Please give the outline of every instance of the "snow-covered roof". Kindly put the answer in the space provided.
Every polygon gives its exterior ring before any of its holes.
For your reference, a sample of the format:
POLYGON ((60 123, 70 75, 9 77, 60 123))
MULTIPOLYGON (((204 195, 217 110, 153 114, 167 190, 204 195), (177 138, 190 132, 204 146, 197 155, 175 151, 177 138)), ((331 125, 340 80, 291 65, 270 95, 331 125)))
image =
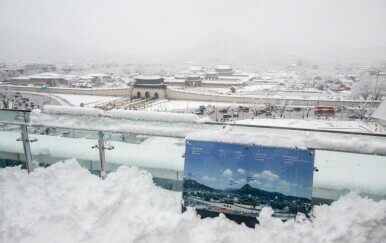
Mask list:
POLYGON ((194 74, 191 74, 186 76, 189 78, 199 78, 202 76, 194 74))
POLYGON ((386 99, 381 102, 381 103, 372 115, 373 118, 375 118, 379 119, 384 120, 386 121, 386 99))
POLYGON ((231 69, 232 68, 231 65, 227 64, 219 64, 221 65, 217 65, 216 69, 231 69))
POLYGON ((214 71, 209 71, 205 74, 214 75, 218 75, 218 72, 214 71))
POLYGON ((88 76, 95 77, 109 77, 110 75, 98 73, 94 73, 92 74, 88 74, 88 76))
POLYGON ((195 71, 199 71, 203 70, 203 66, 201 65, 192 65, 190 68, 190 70, 195 71))
POLYGON ((95 78, 92 76, 87 75, 83 76, 79 76, 80 80, 81 79, 91 80, 95 78))
POLYGON ((143 75, 139 75, 135 77, 135 79, 139 79, 152 80, 157 80, 162 78, 162 77, 158 75, 142 74, 143 75))
POLYGON ((10 80, 27 80, 31 79, 27 76, 20 76, 16 77, 10 78, 10 80))
POLYGON ((37 79, 44 79, 59 78, 63 78, 63 75, 55 73, 45 72, 47 73, 43 73, 30 76, 30 78, 37 79))

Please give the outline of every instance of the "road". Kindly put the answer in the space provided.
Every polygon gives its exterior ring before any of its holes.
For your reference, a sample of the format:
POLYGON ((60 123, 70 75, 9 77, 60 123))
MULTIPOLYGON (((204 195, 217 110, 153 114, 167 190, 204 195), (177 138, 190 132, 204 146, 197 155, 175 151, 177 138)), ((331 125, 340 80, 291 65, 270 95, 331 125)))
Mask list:
POLYGON ((65 100, 58 97, 51 96, 50 94, 46 94, 29 92, 20 92, 21 96, 24 98, 28 98, 31 100, 30 101, 34 102, 36 107, 38 108, 42 107, 47 104, 52 105, 65 105, 70 106, 70 104, 66 101, 65 100))

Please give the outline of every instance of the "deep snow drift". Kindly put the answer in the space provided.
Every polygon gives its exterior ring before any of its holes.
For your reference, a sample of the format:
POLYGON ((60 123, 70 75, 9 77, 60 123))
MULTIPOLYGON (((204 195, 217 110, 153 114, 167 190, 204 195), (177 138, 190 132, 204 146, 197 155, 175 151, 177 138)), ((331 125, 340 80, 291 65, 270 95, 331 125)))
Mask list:
POLYGON ((38 169, 28 176, 25 170, 17 168, 7 168, 0 171, 0 242, 132 242, 331 242, 382 242, 386 237, 386 201, 376 202, 350 193, 329 206, 314 206, 313 217, 309 220, 302 216, 284 223, 277 219, 271 217, 272 211, 268 208, 264 209, 259 217, 261 224, 254 229, 239 225, 221 216, 213 219, 200 219, 191 209, 181 215, 180 210, 181 193, 173 192, 156 187, 152 182, 151 175, 136 168, 120 167, 117 172, 112 173, 103 181, 79 166, 75 160, 69 160, 64 163, 57 163, 45 169, 38 169))

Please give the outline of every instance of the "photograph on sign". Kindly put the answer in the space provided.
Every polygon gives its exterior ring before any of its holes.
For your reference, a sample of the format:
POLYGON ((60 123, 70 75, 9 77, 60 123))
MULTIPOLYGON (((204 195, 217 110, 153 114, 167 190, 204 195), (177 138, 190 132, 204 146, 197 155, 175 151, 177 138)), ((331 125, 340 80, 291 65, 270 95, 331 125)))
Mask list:
POLYGON ((260 146, 197 141, 186 141, 186 147, 183 192, 184 207, 192 207, 205 216, 214 216, 223 213, 233 219, 238 217, 242 219, 256 218, 264 207, 271 207, 274 211, 273 216, 285 220, 295 217, 298 212, 307 214, 311 209, 314 161, 314 150, 307 150, 260 146))

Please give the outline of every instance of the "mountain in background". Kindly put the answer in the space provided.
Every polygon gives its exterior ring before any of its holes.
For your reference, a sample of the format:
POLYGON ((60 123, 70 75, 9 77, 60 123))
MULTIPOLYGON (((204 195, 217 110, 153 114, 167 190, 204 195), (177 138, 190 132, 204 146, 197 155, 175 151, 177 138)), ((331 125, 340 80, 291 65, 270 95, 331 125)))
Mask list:
POLYGON ((188 188, 191 190, 202 191, 207 191, 211 192, 220 191, 215 189, 209 187, 197 182, 197 181, 190 179, 184 179, 183 184, 183 186, 185 189, 188 188))
MULTIPOLYGON (((328 62, 345 62, 352 63, 359 62, 363 63, 367 62, 386 61, 386 47, 367 47, 354 49, 350 49, 343 47, 329 48, 321 46, 306 49, 301 47, 295 48, 277 48, 265 46, 258 44, 257 40, 245 38, 227 33, 216 32, 203 38, 201 42, 189 47, 178 49, 173 49, 153 54, 145 55, 138 54, 134 55, 128 52, 114 52, 109 50, 108 43, 104 49, 72 44, 64 41, 37 35, 27 32, 22 34, 10 33, 3 33, 0 39, 0 62, 9 63, 28 63, 35 62, 40 63, 44 62, 51 63, 107 63, 111 62, 130 63, 162 63, 168 65, 175 65, 187 63, 193 63, 211 66, 219 64, 230 64, 241 67, 247 66, 254 67, 270 67, 281 66, 291 63, 296 63, 301 59, 303 63, 328 62)), ((137 54, 139 50, 135 50, 137 54)))
POLYGON ((263 200, 301 200, 306 202, 310 202, 310 199, 299 197, 286 195, 278 192, 271 192, 255 188, 248 184, 246 184, 242 187, 238 189, 230 189, 230 188, 223 190, 219 189, 215 189, 197 182, 197 181, 190 179, 185 179, 183 186, 184 190, 192 191, 192 190, 196 191, 207 192, 218 192, 216 193, 224 192, 230 194, 242 196, 246 196, 251 195, 263 200))
POLYGON ((241 38, 227 34, 213 33, 200 42, 193 46, 177 50, 164 51, 153 55, 149 55, 147 61, 160 62, 169 62, 184 63, 188 62, 205 65, 222 64, 242 65, 246 64, 263 65, 272 64, 272 65, 290 62, 297 62, 301 58, 294 55, 290 55, 271 49, 267 49, 257 44, 252 40, 241 38))
POLYGON ((275 192, 270 192, 252 187, 248 184, 245 184, 244 186, 239 189, 229 190, 228 192, 239 195, 250 195, 259 196, 259 198, 273 199, 277 199, 284 200, 284 199, 289 200, 297 200, 302 199, 300 200, 310 201, 309 199, 305 198, 298 197, 286 195, 281 193, 275 192))

